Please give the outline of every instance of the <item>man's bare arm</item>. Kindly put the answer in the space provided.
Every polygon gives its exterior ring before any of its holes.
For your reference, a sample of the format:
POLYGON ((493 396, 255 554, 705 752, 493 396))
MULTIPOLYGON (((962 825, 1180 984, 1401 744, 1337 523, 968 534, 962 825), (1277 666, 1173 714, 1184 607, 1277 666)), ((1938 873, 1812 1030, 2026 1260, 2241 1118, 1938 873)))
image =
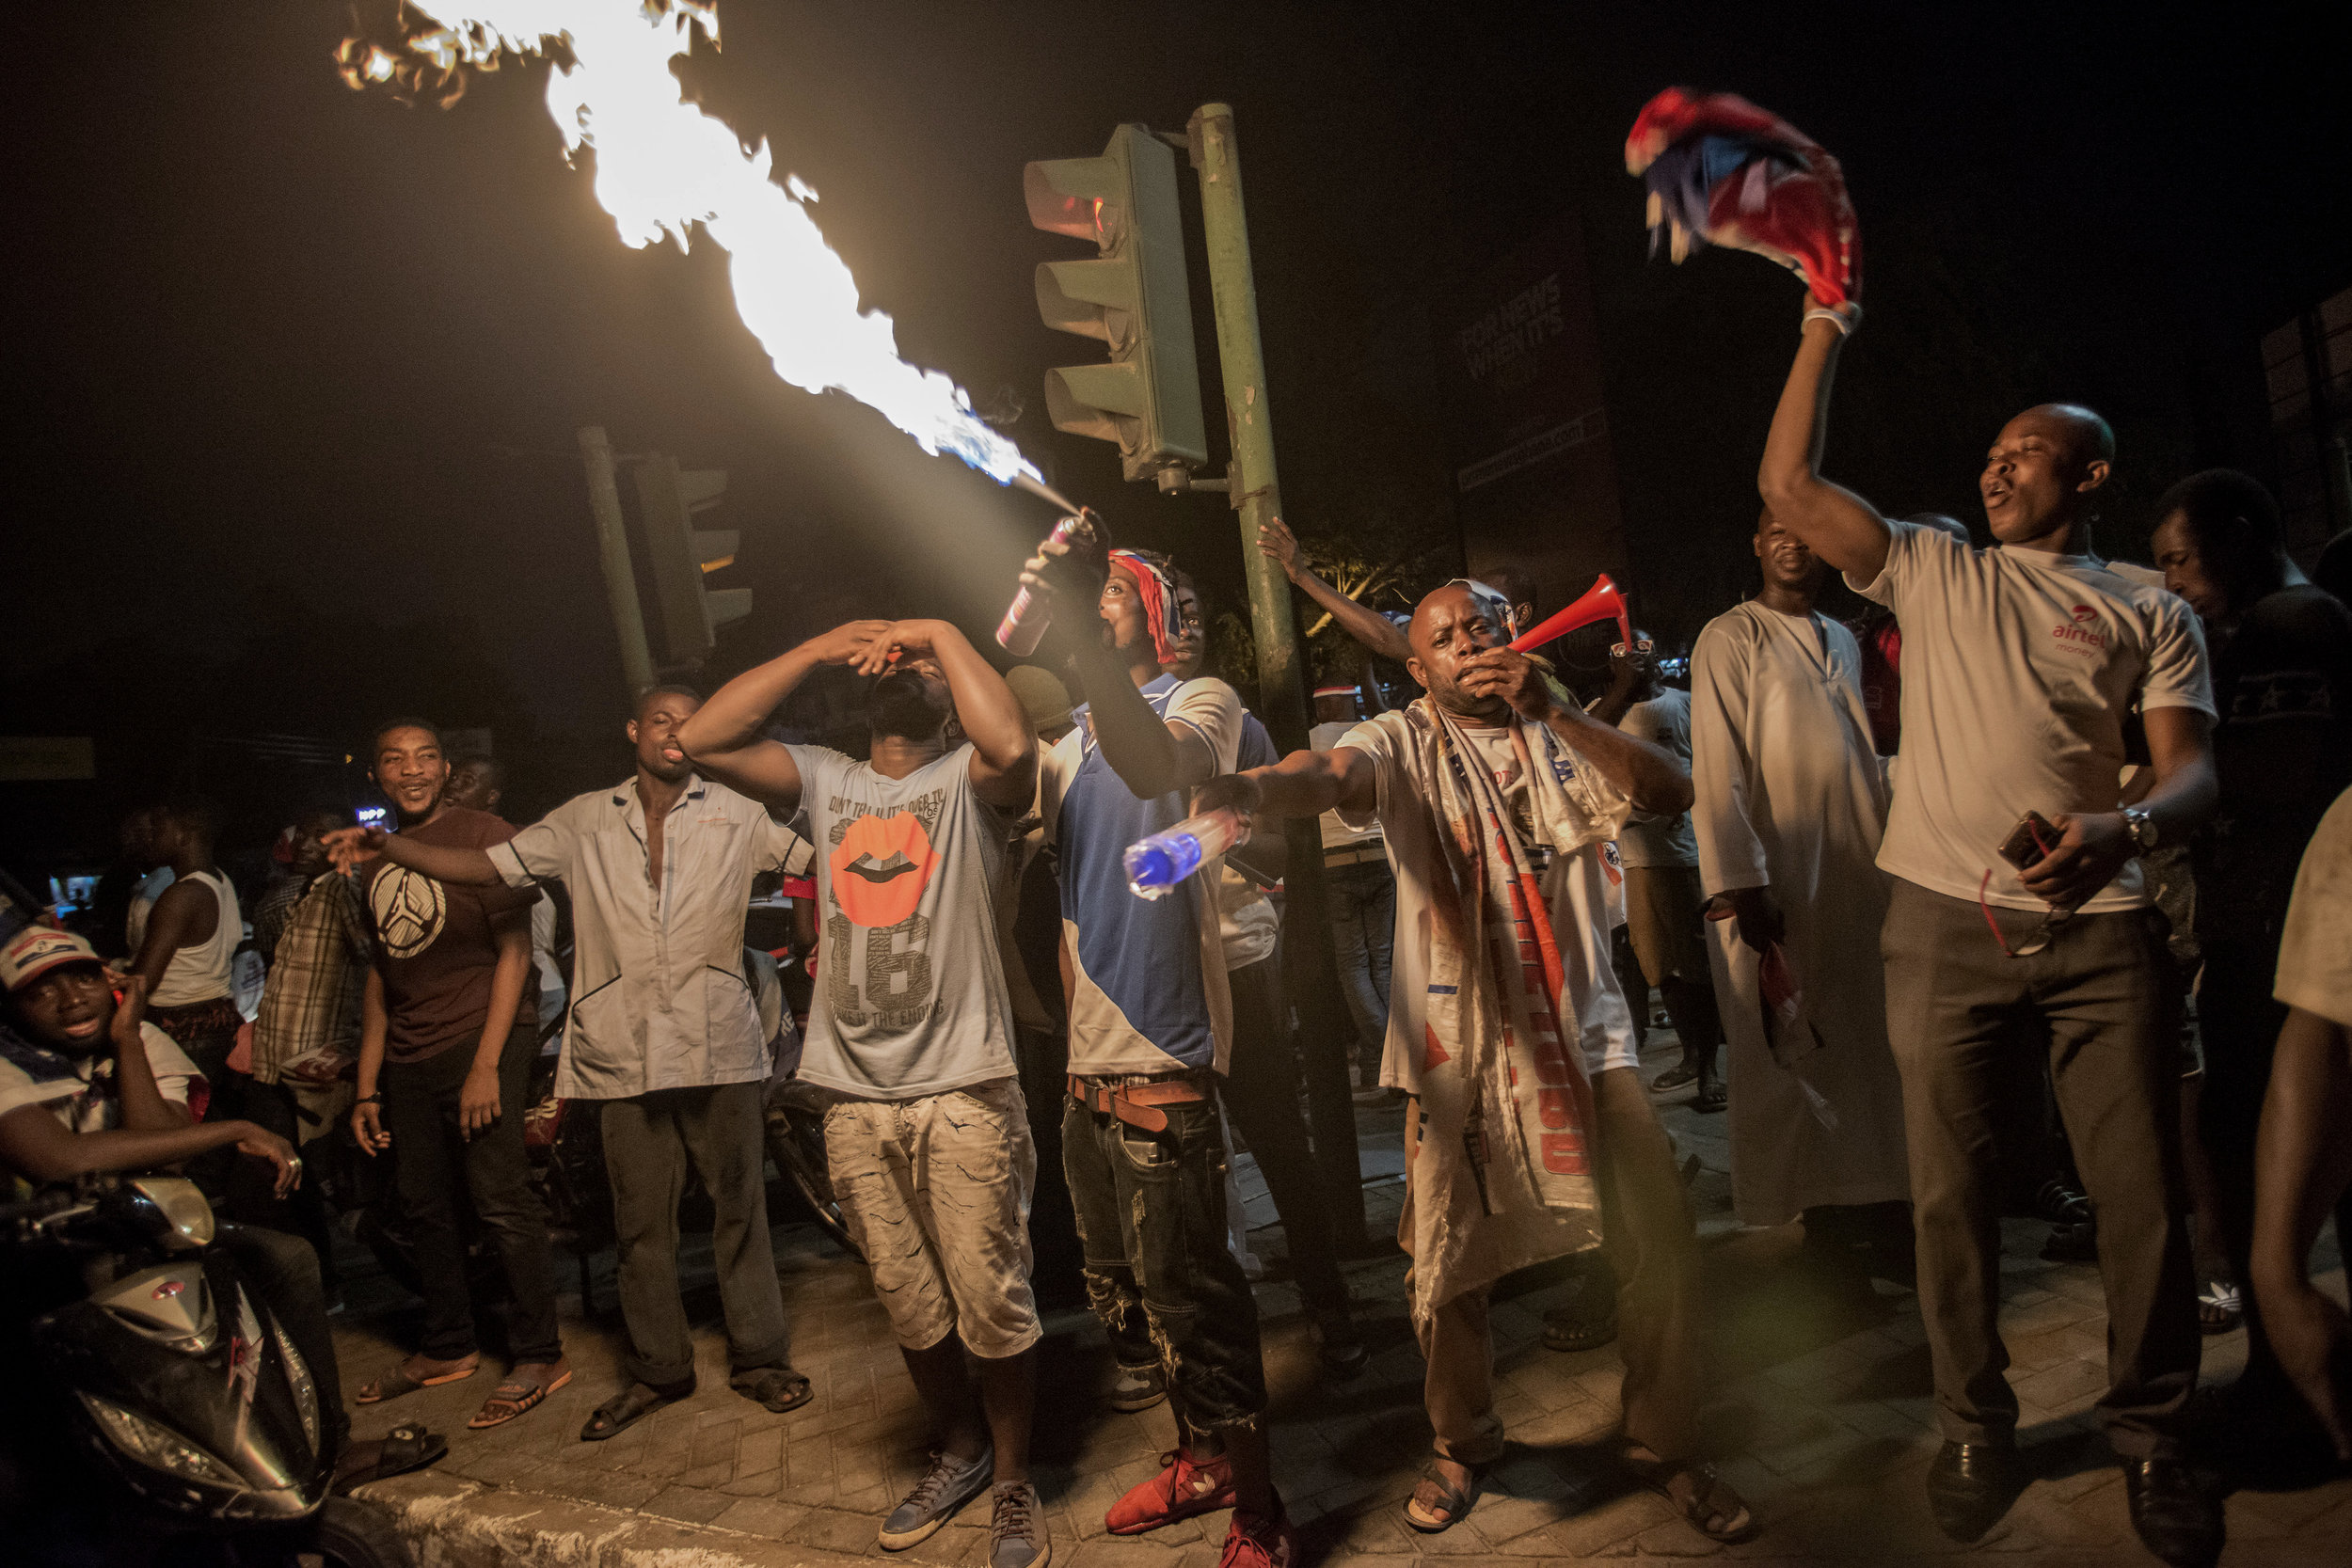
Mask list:
MULTIPOLYGON (((2211 816, 2218 801, 2210 736, 2212 720, 2199 709, 2173 706, 2145 709, 2142 719, 2156 783, 2140 802, 2154 823, 2160 844, 2182 844, 2211 816)), ((2056 848, 2019 875, 2025 890, 2060 909, 2074 909, 2110 883, 2137 851, 2126 822, 2119 813, 2055 813, 2050 819, 2061 833, 2056 848)))
POLYGON ((1327 610, 1350 637, 1371 653, 1401 662, 1411 657, 1406 635, 1381 614, 1345 595, 1316 575, 1301 555, 1295 536, 1279 517, 1272 517, 1260 526, 1259 549, 1280 565, 1289 580, 1327 610))
POLYGON ((1832 565, 1860 581, 1873 580, 1883 571, 1893 536, 1888 523, 1867 500, 1820 477, 1820 465, 1836 363, 1846 335, 1828 320, 1814 319, 1804 322, 1797 355, 1771 426, 1758 475, 1759 492, 1774 518, 1832 565))
POLYGON ((400 834, 387 832, 375 826, 334 830, 321 839, 337 868, 347 870, 373 854, 449 885, 490 886, 502 884, 503 878, 485 851, 476 847, 423 844, 400 834))
POLYGON ((129 973, 143 979, 150 990, 160 985, 177 951, 210 940, 219 921, 219 901, 209 885, 191 878, 179 880, 168 886, 151 908, 140 948, 129 966, 129 973))
POLYGON ((1138 798, 1150 799, 1204 782, 1216 772, 1215 755, 1204 737, 1188 724, 1163 720, 1136 688, 1124 664, 1092 640, 1073 639, 1073 662, 1089 706, 1093 737, 1110 767, 1138 798))
POLYGON ((700 770, 787 816, 799 808, 802 779, 787 749, 760 733, 771 715, 813 670, 826 663, 851 663, 889 624, 881 620, 847 623, 734 678, 714 693, 677 731, 678 744, 700 770))
POLYGON ((1521 717, 1543 723, 1565 744, 1588 761, 1640 811, 1661 816, 1676 816, 1689 810, 1694 798, 1689 770, 1676 754, 1595 719, 1572 703, 1562 703, 1528 656, 1504 648, 1490 648, 1463 661, 1460 688, 1469 696, 1502 695, 1521 717))
POLYGON ((1247 817, 1307 818, 1335 808, 1356 814, 1369 813, 1376 809, 1377 767, 1370 753, 1350 745, 1325 751, 1298 751, 1272 766, 1216 778, 1202 786, 1194 804, 1198 813, 1229 806, 1247 817))

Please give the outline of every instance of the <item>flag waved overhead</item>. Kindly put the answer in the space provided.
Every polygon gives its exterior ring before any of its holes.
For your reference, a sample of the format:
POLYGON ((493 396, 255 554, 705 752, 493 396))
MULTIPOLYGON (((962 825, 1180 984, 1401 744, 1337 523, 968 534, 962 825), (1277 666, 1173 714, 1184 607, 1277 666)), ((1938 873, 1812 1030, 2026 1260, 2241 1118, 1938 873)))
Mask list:
POLYGON ((1013 444, 981 420, 966 393, 944 373, 920 369, 898 357, 891 317, 861 309, 855 278, 826 244, 808 210, 818 196, 795 175, 777 185, 767 142, 746 152, 734 130, 684 99, 671 63, 688 54, 697 29, 715 46, 720 33, 714 3, 682 0, 666 7, 631 0, 405 0, 402 12, 411 29, 395 49, 359 39, 345 40, 336 57, 344 80, 356 89, 385 83, 408 99, 430 96, 446 107, 463 93, 467 71, 495 70, 503 53, 551 57, 546 102, 571 159, 595 150, 595 192, 626 244, 637 249, 673 236, 684 249, 696 226, 727 253, 738 310, 783 380, 812 392, 839 390, 872 407, 931 452, 949 452, 1001 483, 1039 477, 1013 444))

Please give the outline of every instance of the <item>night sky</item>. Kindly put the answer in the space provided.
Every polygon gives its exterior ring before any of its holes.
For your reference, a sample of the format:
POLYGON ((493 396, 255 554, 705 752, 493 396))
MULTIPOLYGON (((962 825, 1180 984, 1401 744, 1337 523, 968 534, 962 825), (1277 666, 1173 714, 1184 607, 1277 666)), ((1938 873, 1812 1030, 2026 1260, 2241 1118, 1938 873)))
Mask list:
MULTIPOLYGON (((946 371, 986 405, 1009 386, 1029 406, 1010 434, 1132 541, 1177 548, 1230 604, 1241 581, 1236 531, 1221 502, 1120 485, 1114 451, 1045 424, 1040 372, 1093 358, 1097 344, 1044 329, 1032 309, 1033 266, 1084 248, 1028 228, 1019 182, 1027 159, 1094 154, 1121 119, 1174 130, 1206 99, 1236 105, 1288 516, 1305 532, 1372 519, 1442 533, 1454 526, 1430 323, 1460 282, 1569 209, 1581 216, 1593 272, 1635 586, 1685 638, 1744 582, 1756 453, 1794 333, 1796 284, 1753 257, 1710 254, 1678 270, 1645 260, 1641 186, 1622 172, 1623 134, 1643 100, 1673 82, 1744 92, 1840 154, 1864 223, 1872 320, 1846 362, 1852 413, 1833 440, 1831 467, 1892 510, 1973 510, 1975 461, 2005 411, 2045 397, 2084 398, 2111 414, 2124 441, 2114 551, 2147 525, 2132 513, 2189 466, 2265 460, 2255 340, 2352 278, 2344 49, 2270 8, 1828 8, 799 4, 722 0, 724 49, 687 67, 694 95, 822 193, 817 218, 912 362, 946 371)), ((621 693, 572 430, 602 422, 617 446, 724 468, 755 614, 723 639, 717 675, 850 613, 944 613, 984 632, 1046 511, 914 445, 858 406, 782 386, 735 318, 717 248, 628 250, 559 147, 534 65, 478 78, 450 112, 347 91, 331 65, 349 8, 287 0, 267 6, 9 6, 11 507, 0 600, 10 633, 0 732, 101 735, 101 801, 190 779, 193 736, 273 731, 342 738, 369 717, 421 706, 545 748, 547 789, 586 787, 621 762, 577 737, 607 732, 621 693)), ((0 798, 13 818, 55 798, 0 798)))

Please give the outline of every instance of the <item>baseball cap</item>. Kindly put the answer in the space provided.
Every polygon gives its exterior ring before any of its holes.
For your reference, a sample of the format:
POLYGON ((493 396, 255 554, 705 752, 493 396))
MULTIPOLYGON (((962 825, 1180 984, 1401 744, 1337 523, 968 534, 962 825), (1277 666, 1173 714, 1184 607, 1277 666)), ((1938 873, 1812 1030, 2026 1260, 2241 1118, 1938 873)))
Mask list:
POLYGON ((1038 731, 1064 726, 1070 722, 1073 705, 1069 692, 1060 680, 1046 670, 1031 665, 1017 665, 1006 672, 1006 680, 1023 707, 1034 729, 1038 731))
POLYGON ((73 933, 50 927, 37 926, 25 927, 0 948, 0 987, 12 993, 40 975, 63 965, 82 962, 100 963, 100 957, 85 939, 73 933))

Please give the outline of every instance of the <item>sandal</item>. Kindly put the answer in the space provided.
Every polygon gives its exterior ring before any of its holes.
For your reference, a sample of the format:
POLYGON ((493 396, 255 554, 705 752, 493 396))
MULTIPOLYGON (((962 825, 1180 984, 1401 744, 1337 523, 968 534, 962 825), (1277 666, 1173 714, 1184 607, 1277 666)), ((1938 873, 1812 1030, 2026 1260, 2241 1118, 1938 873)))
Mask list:
POLYGON ((1613 1309, 1596 1318, 1581 1316, 1569 1307, 1554 1307, 1545 1314, 1542 1341, 1546 1349, 1565 1354, 1573 1354, 1596 1349, 1613 1342, 1618 1337, 1618 1321, 1613 1309))
POLYGON ((431 1386, 436 1386, 469 1378, 478 1369, 478 1355, 469 1355, 464 1358, 459 1370, 421 1379, 409 1375, 405 1361, 363 1386, 354 1395, 354 1403, 364 1405, 386 1402, 431 1386))
POLYGON ((449 1447, 445 1438, 427 1430, 421 1423, 410 1422, 393 1427, 382 1439, 349 1443, 338 1459, 329 1490, 339 1496, 347 1495, 358 1486, 428 1466, 446 1455, 449 1447))
POLYGON ((2229 1333, 2238 1326, 2244 1315, 2243 1298, 2238 1286, 2217 1280, 2198 1299, 2199 1326, 2203 1335, 2214 1336, 2229 1333))
POLYGON ((1702 1086, 1693 1099, 1692 1107, 1694 1111, 1704 1114, 1721 1113, 1727 1108, 1727 1088, 1719 1083, 1702 1086))
POLYGON ((771 1412, 781 1413, 807 1404, 814 1396, 810 1379, 788 1368, 770 1367, 751 1370, 735 1375, 730 1381, 730 1387, 771 1412))
POLYGON ((651 1413, 686 1396, 666 1394, 642 1383, 632 1382, 620 1392, 595 1409, 580 1430, 580 1440, 587 1442, 607 1440, 651 1413))
POLYGON ((1688 1062, 1669 1069, 1652 1081, 1649 1086, 1652 1092, 1665 1092, 1683 1088, 1694 1082, 1697 1076, 1696 1069, 1688 1062))
POLYGON ((563 1388, 572 1381, 573 1373, 567 1366, 551 1380, 541 1382, 524 1382, 517 1375, 519 1369, 497 1387, 468 1424, 469 1430, 485 1430, 505 1424, 534 1408, 550 1394, 563 1388))
POLYGON ((1470 1480, 1467 1487, 1457 1486, 1443 1475, 1434 1456, 1424 1468, 1413 1494, 1407 1498, 1403 1510, 1406 1523, 1419 1533, 1438 1534, 1460 1521, 1473 1506, 1490 1465, 1470 1465, 1470 1480), (1436 1495, 1424 1506, 1422 1494, 1423 1486, 1433 1488, 1436 1495))
POLYGON ((1702 1463, 1673 1464, 1656 1459, 1640 1459, 1628 1455, 1622 1463, 1642 1485, 1664 1498, 1681 1518, 1703 1536, 1720 1544, 1735 1544, 1748 1540, 1756 1532, 1756 1524, 1749 1508, 1717 1475, 1711 1465, 1702 1463), (1687 1479, 1690 1483, 1682 1496, 1677 1495, 1676 1482, 1687 1479))

